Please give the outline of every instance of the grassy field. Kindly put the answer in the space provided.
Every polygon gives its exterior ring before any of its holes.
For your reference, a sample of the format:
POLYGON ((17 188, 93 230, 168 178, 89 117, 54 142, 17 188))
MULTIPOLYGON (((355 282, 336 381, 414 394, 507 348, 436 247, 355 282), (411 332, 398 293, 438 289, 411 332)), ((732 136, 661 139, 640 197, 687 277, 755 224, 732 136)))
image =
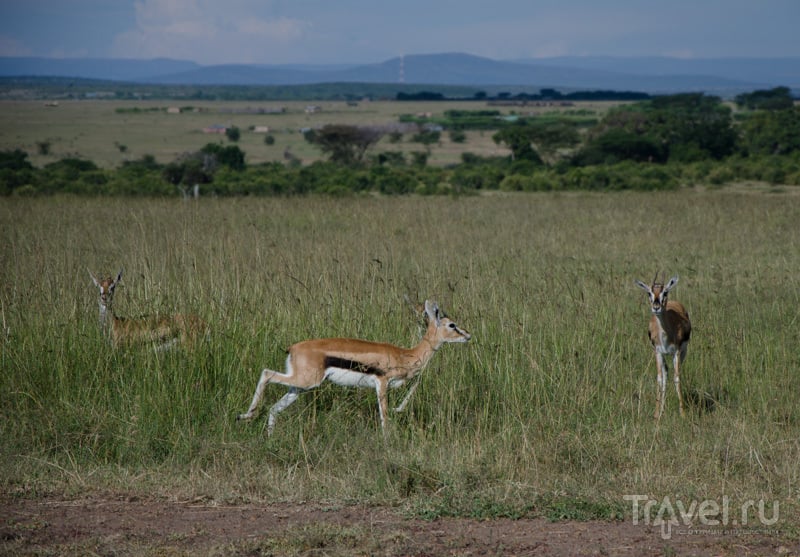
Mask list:
MULTIPOLYGON (((800 382, 798 198, 794 193, 683 190, 669 193, 601 195, 501 195, 460 198, 325 198, 202 200, 5 199, 0 204, 0 364, 0 459, 2 491, 22 496, 107 490, 229 502, 310 500, 400 505, 416 516, 514 516, 536 514, 558 518, 611 518, 632 512, 626 494, 686 501, 779 501, 783 532, 794 527, 800 492, 800 382), (326 385, 305 395, 280 417, 274 437, 266 438, 266 419, 237 424, 234 416, 247 408, 261 367, 280 368, 287 345, 310 336, 353 336, 410 346, 419 339, 420 321, 403 301, 404 293, 418 300, 433 298, 475 338, 469 344, 444 346, 432 361, 406 414, 391 416, 388 440, 381 437, 374 393, 326 385), (695 328, 682 376, 690 412, 681 420, 671 387, 663 420, 655 423, 655 364, 645 333, 649 316, 644 294, 632 284, 635 278, 649 280, 657 269, 681 276, 672 297, 686 304, 695 328), (195 311, 214 326, 210 339, 197 349, 157 353, 146 347, 114 351, 104 343, 97 326, 97 298, 86 269, 107 275, 124 266, 125 274, 117 295, 117 313, 127 316, 176 311, 195 311)), ((269 386, 264 406, 280 398, 286 388, 269 386)), ((405 393, 390 394, 390 405, 405 393)))
MULTIPOLYGON (((177 114, 166 114, 166 107, 185 105, 177 102, 91 101, 60 102, 57 107, 45 107, 43 102, 23 101, 0 101, 0 150, 21 148, 26 151, 35 165, 40 166, 68 156, 77 156, 91 160, 104 168, 118 167, 123 161, 137 159, 147 154, 154 155, 159 163, 169 163, 182 153, 196 151, 209 142, 229 143, 225 136, 202 133, 205 127, 216 124, 238 126, 242 133, 238 145, 247 155, 247 164, 284 160, 286 149, 305 163, 321 158, 320 151, 305 141, 299 129, 329 124, 378 125, 397 123, 399 115, 425 113, 440 117, 446 110, 486 110, 486 103, 466 102, 395 102, 389 101, 361 102, 355 107, 343 102, 270 102, 256 103, 226 102, 192 103, 200 112, 188 111, 177 114), (268 126, 276 142, 271 146, 264 143, 264 134, 250 131, 253 126, 268 126), (244 109, 277 109, 282 107, 287 110, 281 114, 245 114, 244 109), (39 155, 38 142, 50 142, 49 155, 39 155), (315 103, 322 111, 306 115, 305 107, 315 103), (130 112, 137 107, 141 112, 130 112)), ((448 133, 443 133, 441 143, 432 147, 430 164, 446 164, 459 162, 461 153, 467 151, 481 155, 507 154, 506 149, 492 142, 493 131, 469 131, 465 143, 451 143, 448 133)), ((498 107, 505 114, 515 111, 544 113, 582 110, 601 115, 614 103, 578 103, 574 108, 544 107, 498 107)), ((410 141, 407 134, 400 143, 392 144, 387 137, 373 149, 405 152, 424 151, 424 146, 410 141)))

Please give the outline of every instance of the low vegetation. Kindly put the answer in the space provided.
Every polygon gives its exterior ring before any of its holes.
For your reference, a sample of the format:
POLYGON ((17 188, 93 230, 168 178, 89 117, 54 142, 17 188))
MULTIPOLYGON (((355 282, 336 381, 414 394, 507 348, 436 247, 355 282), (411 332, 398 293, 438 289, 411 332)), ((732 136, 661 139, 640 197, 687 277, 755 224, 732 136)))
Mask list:
POLYGON ((119 137, 109 142, 119 163, 111 167, 74 152, 60 157, 57 138, 32 140, 33 153, 24 150, 16 139, 6 144, 15 148, 0 151, 0 195, 32 195, 49 194, 177 196, 196 189, 200 195, 290 195, 311 193, 466 194, 487 191, 639 190, 672 189, 682 185, 714 185, 750 181, 781 185, 800 185, 800 112, 785 87, 737 97, 737 111, 717 97, 700 94, 678 94, 607 106, 601 111, 566 103, 509 97, 501 108, 474 109, 477 103, 434 101, 427 104, 391 102, 392 114, 348 103, 328 113, 315 105, 306 106, 303 117, 283 107, 260 108, 228 107, 221 113, 230 123, 209 125, 204 133, 219 132, 217 141, 194 137, 182 126, 210 116, 204 107, 184 107, 192 114, 184 116, 181 108, 148 107, 116 108, 112 117, 150 125, 144 145, 154 145, 154 135, 164 133, 160 143, 169 146, 190 136, 193 148, 171 153, 167 162, 119 137), (438 107, 438 111, 403 112, 409 106, 438 107), (265 119, 277 125, 253 125, 253 118, 265 119), (278 122, 297 126, 280 128, 278 122), (250 155, 258 150, 261 160, 250 155))
MULTIPOLYGON (((396 505, 416 516, 619 518, 632 512, 626 494, 693 502, 728 497, 734 506, 750 500, 780 503, 779 530, 788 532, 797 521, 800 448, 797 317, 800 253, 795 248, 799 207, 795 193, 694 189, 671 192, 599 194, 499 194, 457 198, 406 197, 217 199, 194 201, 63 197, 5 200, 0 206, 0 324, 0 483, 5 493, 26 497, 54 491, 69 494, 100 490, 232 503, 269 500, 358 502, 396 505), (304 338, 347 335, 411 346, 419 337, 419 318, 402 299, 405 293, 415 300, 432 298, 474 336, 469 345, 442 347, 405 414, 390 414, 387 440, 381 434, 374 392, 327 386, 306 394, 284 414, 273 438, 266 438, 266 419, 237 424, 235 416, 246 409, 262 366, 281 367, 287 345, 304 338), (652 352, 646 337, 648 305, 633 279, 648 280, 657 269, 681 276, 672 296, 686 305, 695 326, 682 376, 688 415, 681 419, 672 389, 661 422, 652 419, 656 386, 652 352), (126 274, 116 294, 116 309, 122 317, 167 312, 196 313, 213 326, 210 338, 193 350, 113 349, 105 343, 97 323, 97 293, 86 271, 109 274, 122 267, 126 274)), ((285 387, 269 386, 266 405, 284 395, 285 387)))

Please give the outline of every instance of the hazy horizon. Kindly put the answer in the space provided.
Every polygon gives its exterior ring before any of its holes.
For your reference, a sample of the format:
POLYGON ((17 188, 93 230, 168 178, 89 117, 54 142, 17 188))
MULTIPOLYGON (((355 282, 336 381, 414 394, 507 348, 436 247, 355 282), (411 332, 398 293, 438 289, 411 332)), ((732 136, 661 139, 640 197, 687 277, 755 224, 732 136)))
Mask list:
POLYGON ((210 0, 66 0, 59 2, 32 0, 22 3, 1 0, 0 5, 0 56, 9 57, 169 59, 191 61, 201 65, 230 64, 370 64, 405 55, 461 52, 497 60, 575 56, 663 56, 677 58, 747 58, 800 56, 800 35, 793 29, 800 18, 800 3, 795 0, 766 0, 760 3, 716 0, 696 1, 681 0, 660 4, 628 0, 599 3, 591 0, 501 0, 491 4, 469 0, 407 0, 401 3, 383 4, 350 0, 330 3, 319 0, 296 2, 252 0, 231 0, 221 3, 210 0))

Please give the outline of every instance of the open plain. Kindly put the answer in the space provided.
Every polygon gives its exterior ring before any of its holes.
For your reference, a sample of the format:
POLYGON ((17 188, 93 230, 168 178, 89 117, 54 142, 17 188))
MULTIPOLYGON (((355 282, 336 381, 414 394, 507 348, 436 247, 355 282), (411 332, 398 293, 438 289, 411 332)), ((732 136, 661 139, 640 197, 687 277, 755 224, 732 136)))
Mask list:
MULTIPOLYGON (((798 554, 799 436, 797 330, 800 207, 795 190, 749 186, 713 190, 690 188, 660 193, 497 194, 467 197, 389 197, 162 200, 57 197, 0 201, 0 364, 1 552, 12 554, 506 554, 757 555, 798 554), (308 337, 349 336, 410 346, 418 340, 422 322, 403 297, 434 300, 474 337, 469 344, 444 346, 422 374, 422 383, 405 414, 390 414, 388 439, 381 437, 374 392, 322 385, 281 415, 274 437, 266 438, 266 418, 238 424, 262 367, 281 368, 286 346, 308 337), (650 310, 634 279, 649 280, 657 270, 681 276, 671 296, 687 306, 694 329, 681 379, 689 411, 682 419, 671 387, 663 419, 655 421, 655 361, 645 333, 650 310), (181 312, 197 313, 213 327, 208 339, 196 348, 157 352, 146 346, 114 350, 104 342, 98 327, 97 291, 88 275, 114 273, 125 268, 115 307, 122 317, 181 312)), ((283 395, 285 387, 269 386, 265 407, 283 395)))

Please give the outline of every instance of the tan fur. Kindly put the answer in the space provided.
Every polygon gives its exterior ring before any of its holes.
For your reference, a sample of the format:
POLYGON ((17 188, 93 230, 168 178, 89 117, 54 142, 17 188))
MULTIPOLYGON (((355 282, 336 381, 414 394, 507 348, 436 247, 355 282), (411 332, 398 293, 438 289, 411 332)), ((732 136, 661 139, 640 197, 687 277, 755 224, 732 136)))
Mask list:
POLYGON ((206 335, 208 329, 207 325, 202 319, 195 315, 176 314, 132 319, 119 317, 114 313, 113 306, 114 291, 122 275, 121 270, 116 278, 110 277, 100 280, 89 274, 99 291, 100 321, 103 332, 115 348, 139 344, 152 343, 161 348, 169 348, 176 342, 188 347, 192 346, 200 336, 206 335))
POLYGON ((680 302, 668 299, 669 292, 677 282, 678 276, 671 278, 666 285, 656 282, 655 278, 651 287, 640 281, 636 281, 637 285, 648 293, 652 315, 648 325, 648 334, 655 353, 659 391, 654 416, 658 419, 663 413, 665 404, 667 368, 666 359, 667 354, 672 355, 674 371, 674 382, 679 404, 679 409, 682 417, 685 413, 683 399, 680 386, 681 366, 686 355, 688 345, 691 335, 691 324, 687 310, 680 302))
MULTIPOLYGON (((414 378, 425 366, 442 344, 450 342, 467 342, 472 336, 442 314, 434 302, 425 302, 429 325, 419 345, 407 349, 386 343, 344 338, 313 339, 294 344, 288 350, 286 373, 281 373, 267 369, 263 370, 251 404, 247 412, 240 415, 238 419, 248 420, 253 418, 268 383, 277 383, 290 387, 290 391, 270 409, 269 433, 271 434, 277 414, 282 411, 296 399, 298 389, 305 390, 316 388, 326 379, 351 386, 369 386, 375 388, 378 399, 381 424, 385 428, 385 419, 388 414, 387 390, 414 378), (344 380, 360 381, 364 383, 352 384, 344 380), (343 372, 347 377, 336 377, 343 372), (345 369, 345 364, 353 364, 345 369)), ((396 410, 401 412, 416 387, 416 383, 401 405, 396 410)))

